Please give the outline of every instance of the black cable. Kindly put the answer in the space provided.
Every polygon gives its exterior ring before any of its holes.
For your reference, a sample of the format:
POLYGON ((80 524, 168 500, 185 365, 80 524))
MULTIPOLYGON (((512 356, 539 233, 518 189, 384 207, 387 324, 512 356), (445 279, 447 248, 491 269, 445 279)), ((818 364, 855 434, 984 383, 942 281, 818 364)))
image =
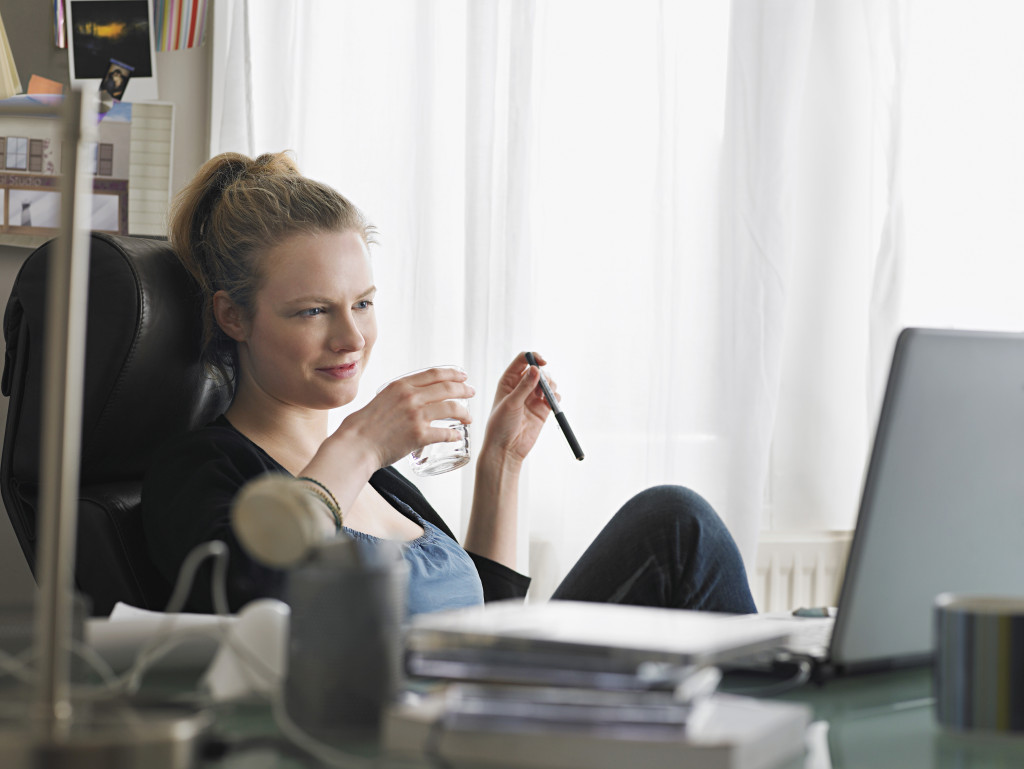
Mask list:
POLYGON ((288 740, 279 736, 263 736, 233 737, 210 735, 201 742, 199 749, 200 758, 205 761, 221 761, 230 754, 236 754, 256 750, 266 750, 273 751, 279 755, 297 758, 308 759, 308 754, 288 740))
POLYGON ((786 679, 761 686, 755 686, 735 688, 730 687, 726 689, 727 693, 755 697, 775 697, 801 687, 810 681, 813 673, 813 662, 811 658, 798 655, 793 655, 786 661, 795 664, 796 668, 795 673, 786 679))

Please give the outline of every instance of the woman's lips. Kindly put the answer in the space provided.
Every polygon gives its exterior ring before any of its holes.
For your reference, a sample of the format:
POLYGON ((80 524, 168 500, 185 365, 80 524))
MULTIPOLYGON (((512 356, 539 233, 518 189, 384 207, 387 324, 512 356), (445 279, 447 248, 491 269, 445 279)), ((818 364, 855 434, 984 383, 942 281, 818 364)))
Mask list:
POLYGON ((351 363, 338 366, 319 368, 317 370, 326 375, 336 379, 346 379, 351 378, 356 375, 358 368, 358 363, 351 363))

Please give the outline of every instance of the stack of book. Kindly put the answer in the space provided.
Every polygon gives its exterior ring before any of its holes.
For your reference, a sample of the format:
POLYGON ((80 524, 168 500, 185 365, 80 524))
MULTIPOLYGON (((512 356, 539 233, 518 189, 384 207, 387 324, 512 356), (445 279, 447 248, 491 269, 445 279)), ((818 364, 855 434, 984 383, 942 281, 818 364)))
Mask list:
POLYGON ((768 626, 757 629, 708 613, 552 601, 546 604, 493 604, 483 608, 414 617, 406 637, 407 668, 412 676, 431 679, 433 685, 391 707, 383 721, 382 746, 390 758, 432 761, 447 766, 504 766, 528 769, 597 769, 628 766, 720 769, 770 769, 802 755, 810 711, 804 706, 715 693, 719 663, 761 651, 785 640, 786 631, 768 626))

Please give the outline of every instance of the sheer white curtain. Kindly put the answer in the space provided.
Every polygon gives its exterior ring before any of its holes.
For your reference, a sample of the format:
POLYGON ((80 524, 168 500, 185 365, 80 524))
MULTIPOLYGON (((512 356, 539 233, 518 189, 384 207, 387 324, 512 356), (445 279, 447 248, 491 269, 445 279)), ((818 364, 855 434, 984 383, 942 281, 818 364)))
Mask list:
POLYGON ((915 1, 909 45, 905 116, 905 165, 907 253, 901 321, 912 324, 1024 331, 1024 230, 1021 226, 1024 198, 1024 52, 1015 32, 1024 28, 1024 5, 1014 0, 983 0, 974 4, 958 0, 915 1))
MULTIPOLYGON (((882 0, 851 3, 739 0, 732 3, 540 0, 223 2, 216 4, 211 152, 293 149, 304 171, 339 188, 365 210, 382 232, 375 259, 381 338, 364 392, 404 370, 443 361, 463 364, 479 390, 473 411, 479 436, 498 374, 517 351, 534 348, 547 356, 588 459, 577 464, 554 424, 545 432, 529 464, 522 500, 521 552, 544 596, 615 510, 634 492, 654 483, 685 483, 707 496, 730 526, 750 567, 762 524, 827 527, 837 523, 810 504, 827 495, 800 492, 809 455, 855 494, 870 410, 868 351, 873 299, 887 295, 898 244, 898 184, 878 177, 898 157, 884 108, 898 91, 902 33, 882 0), (829 443, 829 421, 843 413, 845 432, 829 443), (840 360, 838 374, 812 374, 840 360), (824 392, 838 381, 842 397, 824 392)), ((463 471, 419 484, 455 529, 464 526, 472 474, 463 471)), ((831 509, 852 507, 852 500, 830 501, 831 509)))
POLYGON ((800 4, 806 67, 801 100, 791 109, 770 108, 778 121, 788 121, 794 150, 777 170, 789 190, 788 209, 779 214, 787 254, 776 421, 772 432, 764 524, 776 530, 850 529, 855 518, 865 463, 896 335, 899 330, 905 256, 902 175, 903 108, 908 35, 907 4, 904 0, 861 0, 857 2, 800 4))

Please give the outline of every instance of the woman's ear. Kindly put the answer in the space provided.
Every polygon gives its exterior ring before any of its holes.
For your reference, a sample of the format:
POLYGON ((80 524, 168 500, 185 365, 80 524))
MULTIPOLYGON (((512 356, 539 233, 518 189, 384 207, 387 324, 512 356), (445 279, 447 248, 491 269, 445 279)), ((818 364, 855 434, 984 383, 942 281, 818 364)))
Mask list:
POLYGON ((241 309, 224 290, 218 290, 212 297, 213 312, 216 322, 224 333, 237 342, 244 342, 247 337, 247 325, 245 321, 245 316, 241 309))

